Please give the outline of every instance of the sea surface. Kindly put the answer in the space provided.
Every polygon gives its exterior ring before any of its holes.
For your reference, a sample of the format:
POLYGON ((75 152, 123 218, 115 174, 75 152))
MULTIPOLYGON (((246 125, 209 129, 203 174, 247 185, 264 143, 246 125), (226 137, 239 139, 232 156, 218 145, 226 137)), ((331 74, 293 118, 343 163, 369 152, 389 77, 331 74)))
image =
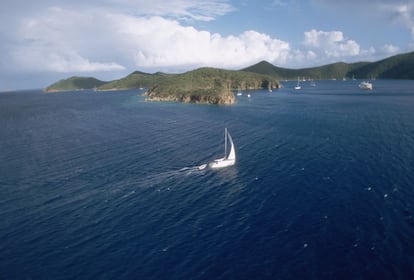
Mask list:
POLYGON ((316 81, 316 88, 304 81, 301 91, 294 91, 295 81, 283 83, 285 88, 272 91, 245 91, 232 106, 199 105, 174 103, 146 102, 140 91, 118 91, 106 92, 80 91, 46 94, 39 90, 0 93, 0 279, 414 279, 414 81, 394 81, 376 80, 373 91, 359 90, 357 81, 316 81), (220 170, 199 170, 197 166, 223 156, 224 128, 228 128, 236 147, 237 165, 220 170))

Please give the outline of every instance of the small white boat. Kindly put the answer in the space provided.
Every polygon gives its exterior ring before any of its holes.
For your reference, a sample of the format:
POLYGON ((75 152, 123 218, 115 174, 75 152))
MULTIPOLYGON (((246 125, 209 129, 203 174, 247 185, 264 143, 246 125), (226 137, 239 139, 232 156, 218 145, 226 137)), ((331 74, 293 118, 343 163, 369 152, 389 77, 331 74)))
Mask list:
POLYGON ((372 90, 373 88, 373 87, 372 83, 371 83, 367 81, 364 81, 360 83, 359 86, 360 89, 372 90))
POLYGON ((247 97, 250 98, 252 96, 249 94, 247 94, 247 97))
POLYGON ((207 164, 203 164, 199 166, 198 167, 199 170, 204 170, 207 166, 207 164))
POLYGON ((234 144, 232 140, 231 136, 228 132, 226 127, 225 129, 225 142, 224 157, 222 158, 217 159, 212 162, 209 163, 209 167, 213 169, 223 168, 225 167, 232 166, 235 164, 236 160, 236 156, 234 144), (227 153, 227 142, 231 143, 230 144, 230 151, 228 155, 227 153))
POLYGON ((237 95, 238 96, 242 96, 242 92, 238 92, 237 95))
POLYGON ((294 89, 296 90, 300 90, 301 88, 300 84, 300 80, 298 76, 298 79, 297 84, 294 89))

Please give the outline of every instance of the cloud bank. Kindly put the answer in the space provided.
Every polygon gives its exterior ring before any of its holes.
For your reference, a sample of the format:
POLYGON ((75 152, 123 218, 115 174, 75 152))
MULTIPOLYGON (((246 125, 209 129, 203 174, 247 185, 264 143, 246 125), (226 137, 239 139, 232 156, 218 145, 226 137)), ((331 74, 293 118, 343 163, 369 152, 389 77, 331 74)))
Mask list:
MULTIPOLYGON (((236 11, 229 1, 211 0, 158 0, 148 1, 140 0, 70 1, 72 2, 44 0, 35 3, 16 0, 9 3, 1 3, 0 33, 4 42, 0 46, 0 73, 19 73, 23 71, 30 73, 67 73, 95 75, 101 73, 119 73, 118 77, 135 70, 151 72, 159 71, 179 72, 205 66, 239 69, 264 60, 279 66, 292 68, 320 65, 337 61, 355 61, 372 58, 380 53, 388 55, 400 51, 399 47, 389 44, 379 47, 363 46, 339 30, 323 30, 312 28, 303 31, 303 41, 295 45, 287 41, 256 30, 245 30, 237 34, 225 35, 204 30, 194 23, 209 22, 236 11), (21 10, 23 3, 27 9, 21 10)), ((393 20, 411 29, 414 37, 414 1, 398 2, 375 0, 377 8, 382 7, 393 20)), ((280 7, 288 5, 289 1, 278 0, 271 3, 280 7)), ((312 0, 321 4, 327 0, 312 0)))
POLYGON ((10 54, 14 64, 19 68, 35 71, 84 72, 124 70, 131 67, 149 69, 175 68, 182 69, 195 66, 237 67, 244 66, 264 59, 281 63, 287 63, 290 58, 291 48, 287 42, 271 37, 266 34, 251 30, 237 35, 223 36, 219 34, 197 29, 191 26, 185 25, 174 19, 170 19, 158 16, 140 17, 100 10, 91 10, 80 12, 62 8, 53 7, 47 9, 45 13, 39 16, 25 18, 19 26, 16 38, 17 44, 10 49, 10 54))
MULTIPOLYGON (((313 29, 304 33, 304 49, 294 48, 287 42, 253 30, 244 31, 240 34, 227 36, 198 29, 174 19, 157 16, 137 16, 100 9, 90 9, 81 12, 58 7, 52 7, 36 17, 28 17, 20 22, 16 36, 16 44, 9 49, 13 66, 31 71, 84 72, 121 71, 128 69, 158 70, 169 69, 184 70, 202 66, 209 66, 231 68, 238 68, 250 65, 261 60, 266 60, 281 66, 310 64, 315 61, 322 62, 352 57, 358 57, 363 51, 356 41, 345 38, 341 31, 323 31, 313 29)), ((391 45, 387 50, 393 50, 391 45)))

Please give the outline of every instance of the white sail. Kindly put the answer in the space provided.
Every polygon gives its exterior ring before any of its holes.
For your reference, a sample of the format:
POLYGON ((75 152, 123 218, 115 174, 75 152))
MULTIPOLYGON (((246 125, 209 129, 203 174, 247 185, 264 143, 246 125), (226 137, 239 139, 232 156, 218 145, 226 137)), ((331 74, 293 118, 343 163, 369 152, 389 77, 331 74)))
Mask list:
POLYGON ((212 168, 221 168, 230 166, 234 165, 236 160, 236 156, 234 144, 230 134, 228 132, 226 128, 225 131, 225 142, 224 157, 222 158, 216 159, 208 165, 212 168), (227 154, 227 142, 230 142, 230 151, 228 155, 227 154))
POLYGON ((231 160, 235 163, 236 158, 235 149, 231 136, 229 133, 227 133, 229 141, 231 146, 229 156, 228 154, 227 160, 231 160))

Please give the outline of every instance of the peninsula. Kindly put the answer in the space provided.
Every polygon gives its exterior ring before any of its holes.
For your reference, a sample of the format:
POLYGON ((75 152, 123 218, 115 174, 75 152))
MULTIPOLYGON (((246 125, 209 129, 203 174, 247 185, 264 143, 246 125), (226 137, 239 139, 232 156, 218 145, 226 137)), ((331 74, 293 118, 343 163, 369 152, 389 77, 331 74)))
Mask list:
POLYGON ((278 88, 279 84, 277 80, 268 75, 241 71, 235 71, 212 68, 201 68, 196 70, 172 76, 161 81, 145 93, 148 101, 168 101, 192 103, 203 104, 208 104, 227 105, 235 103, 236 100, 233 92, 239 90, 270 88, 278 88))

